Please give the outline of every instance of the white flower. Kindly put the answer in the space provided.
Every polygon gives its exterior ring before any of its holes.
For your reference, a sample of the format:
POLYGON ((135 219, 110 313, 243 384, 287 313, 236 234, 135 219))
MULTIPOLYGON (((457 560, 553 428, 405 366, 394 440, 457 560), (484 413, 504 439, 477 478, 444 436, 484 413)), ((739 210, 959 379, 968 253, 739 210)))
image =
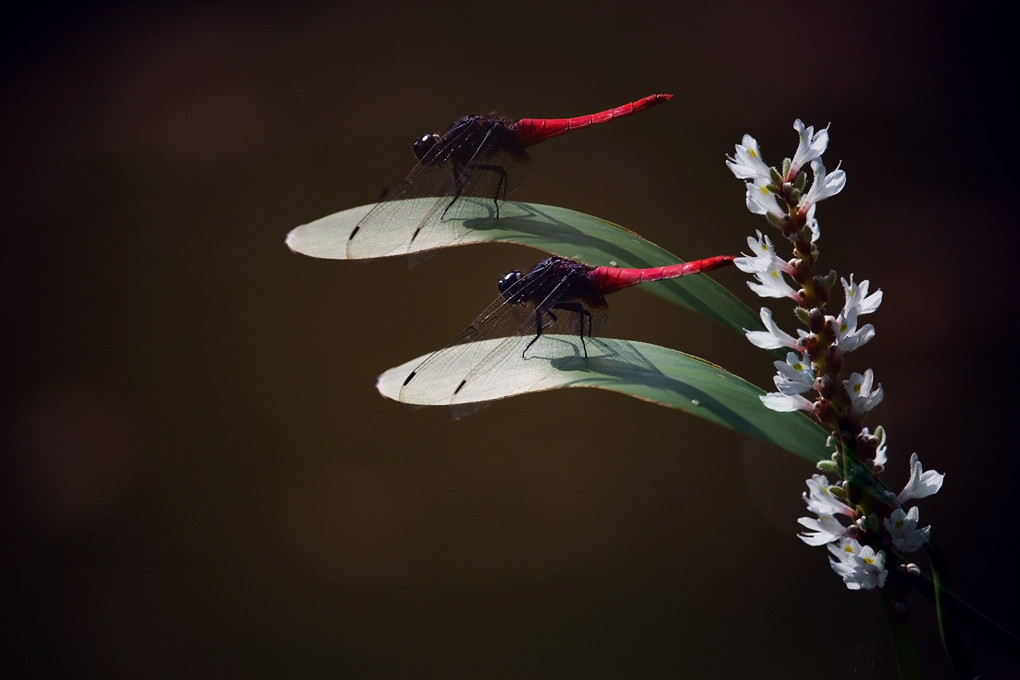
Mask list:
POLYGON ((817 242, 820 237, 820 227, 815 215, 817 204, 815 203, 810 205, 805 217, 805 221, 810 230, 812 235, 811 242, 813 243, 817 242))
POLYGON ((802 533, 797 536, 807 544, 814 546, 823 545, 847 536, 847 528, 835 518, 837 514, 853 517, 854 513, 852 509, 832 494, 827 478, 820 474, 816 474, 806 481, 810 493, 803 493, 802 496, 810 511, 816 514, 818 518, 802 517, 797 520, 803 526, 813 531, 809 533, 802 533))
POLYGON ((802 493, 802 497, 807 505, 809 511, 819 514, 841 514, 853 518, 857 515, 854 510, 832 493, 828 479, 823 474, 815 474, 805 482, 810 493, 802 493))
POLYGON ((755 277, 759 282, 746 282, 750 289, 760 297, 769 298, 781 298, 786 297, 796 300, 798 296, 797 292, 785 279, 782 272, 777 269, 771 269, 765 272, 756 273, 755 277))
POLYGON ((780 393, 789 395, 802 393, 812 388, 814 381, 814 371, 806 354, 800 355, 789 351, 785 362, 775 361, 774 365, 779 373, 773 378, 774 382, 780 393))
POLYGON ((841 282, 844 289, 845 298, 844 313, 854 310, 858 316, 875 312, 879 307, 883 298, 883 294, 881 290, 869 295, 869 280, 864 280, 858 284, 854 283, 852 273, 849 282, 841 277, 841 282))
MULTIPOLYGON (((773 362, 779 372, 772 378, 779 392, 763 394, 759 398, 766 407, 777 412, 790 412, 799 410, 812 411, 815 403, 800 395, 813 387, 814 375, 810 362, 806 355, 799 355, 790 351, 785 362, 773 362)), ((772 321, 770 311, 766 308, 762 308, 762 319, 770 329, 769 333, 758 331, 747 331, 748 340, 759 346, 768 341, 769 349, 789 346, 790 342, 797 343, 792 337, 779 330, 772 321)))
POLYGON ((793 158, 790 171, 788 176, 793 176, 808 163, 821 156, 827 148, 828 140, 828 134, 827 127, 815 134, 813 126, 805 127, 801 120, 797 119, 793 125, 799 136, 798 148, 793 158))
POLYGON ((779 391, 759 396, 765 406, 772 410, 780 412, 787 412, 799 410, 811 411, 814 407, 813 402, 800 395, 813 387, 814 373, 809 360, 806 355, 799 355, 790 351, 787 356, 786 362, 773 362, 779 372, 772 378, 779 391))
POLYGON ((942 486, 945 475, 932 470, 923 471, 921 463, 917 454, 913 453, 910 459, 911 473, 910 478, 904 488, 896 498, 897 502, 901 504, 908 500, 925 498, 938 492, 942 486))
POLYGON ((820 546, 838 540, 847 536, 847 529, 832 514, 821 514, 817 518, 803 517, 797 519, 799 524, 814 531, 807 533, 801 533, 797 536, 809 546, 820 546))
POLYGON ((746 206, 750 212, 761 215, 772 214, 775 218, 782 219, 785 215, 785 213, 777 201, 773 192, 768 187, 768 182, 759 180, 755 182, 747 182, 747 189, 745 199, 746 206))
MULTIPOLYGON (((772 318, 772 312, 764 306, 759 313, 767 331, 751 331, 744 329, 747 339, 756 346, 765 349, 776 349, 784 347, 801 350, 798 340, 778 328, 772 318)), ((797 329, 801 337, 806 336, 806 331, 797 329)))
POLYGON ((836 573, 841 576, 848 589, 857 590, 879 588, 883 587, 888 573, 884 568, 885 558, 884 552, 880 551, 876 553, 870 546, 861 546, 859 542, 852 538, 842 538, 838 545, 828 544, 829 552, 837 559, 830 559, 831 566, 836 573))
POLYGON ((838 168, 831 173, 826 174, 825 167, 819 158, 811 162, 811 168, 814 176, 811 187, 807 193, 803 195, 799 203, 799 208, 809 207, 823 200, 839 193, 844 188, 846 181, 846 173, 838 168))
POLYGON ((836 320, 837 339, 836 346, 841 353, 848 353, 862 346, 871 340, 875 335, 875 330, 872 324, 867 324, 858 329, 856 325, 856 314, 843 318, 842 316, 836 320))
POLYGON ((917 551, 929 540, 931 526, 918 529, 919 509, 915 506, 910 508, 909 512, 904 512, 902 508, 898 508, 892 512, 891 516, 883 521, 885 527, 895 548, 902 553, 911 553, 917 551))
POLYGON ((852 373, 849 380, 843 381, 844 388, 851 399, 851 405, 854 411, 860 415, 867 413, 877 406, 883 399, 883 391, 880 384, 873 390, 874 377, 872 369, 867 369, 864 374, 852 373))
POLYGON ((867 343, 874 337, 875 331, 872 325, 868 324, 858 329, 857 320, 860 315, 872 313, 879 307, 882 301, 882 290, 868 296, 869 281, 865 280, 859 284, 855 284, 851 275, 850 281, 841 278, 845 297, 845 305, 836 320, 837 341, 836 345, 839 351, 843 353, 851 352, 867 343))
POLYGON ((746 273, 764 272, 774 268, 789 269, 789 265, 775 254, 773 245, 768 236, 763 235, 760 230, 756 230, 756 237, 747 237, 747 243, 753 254, 745 254, 741 257, 736 258, 733 263, 737 268, 746 273))
POLYGON ((791 412, 799 410, 813 411, 814 407, 813 402, 798 394, 790 395, 779 393, 767 393, 758 397, 764 405, 771 410, 779 412, 791 412))
POLYGON ((756 230, 757 237, 748 237, 747 242, 753 253, 736 259, 734 263, 741 271, 754 274, 760 283, 748 282, 748 286, 761 297, 774 298, 788 297, 796 299, 797 293, 786 281, 783 274, 792 272, 792 267, 775 254, 771 241, 767 236, 763 236, 760 230, 756 230))
POLYGON ((742 139, 742 144, 735 145, 735 153, 733 157, 727 157, 726 164, 737 178, 744 179, 770 181, 770 169, 762 160, 757 141, 750 135, 745 134, 742 139))

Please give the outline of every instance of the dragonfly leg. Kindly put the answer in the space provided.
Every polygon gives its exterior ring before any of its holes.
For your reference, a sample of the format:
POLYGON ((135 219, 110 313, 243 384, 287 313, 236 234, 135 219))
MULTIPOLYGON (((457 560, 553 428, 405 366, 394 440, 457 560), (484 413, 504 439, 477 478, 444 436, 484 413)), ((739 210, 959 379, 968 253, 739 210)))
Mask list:
MULTIPOLYGON (((559 309, 578 314, 580 318, 580 338, 585 359, 588 358, 585 340, 585 319, 588 324, 588 334, 591 338, 592 328, 592 314, 585 306, 577 302, 566 302, 555 305, 552 309, 559 309)), ((550 318, 550 325, 556 323, 558 317, 550 310, 544 310, 536 307, 535 314, 535 324, 536 334, 529 342, 522 353, 522 358, 525 358, 526 352, 541 337, 543 326, 542 319, 543 313, 550 318)))
POLYGON ((483 170, 493 172, 497 174, 499 178, 493 198, 496 213, 495 218, 499 219, 499 202, 506 199, 507 183, 507 174, 505 169, 499 165, 473 164, 467 167, 472 170, 483 170))
POLYGON ((471 171, 482 170, 496 173, 499 178, 493 198, 495 209, 495 218, 499 219, 499 201, 505 200, 508 182, 506 170, 498 165, 470 164, 465 166, 455 165, 453 169, 454 175, 454 193, 440 217, 441 221, 446 219, 446 215, 456 202, 460 198, 471 178, 471 171))
POLYGON ((542 321, 542 317, 543 313, 548 314, 555 324, 556 318, 550 311, 543 311, 540 306, 535 308, 535 322, 536 334, 528 343, 525 347, 522 353, 522 359, 525 358, 526 353, 530 348, 541 336, 543 326, 542 321))
POLYGON ((588 358, 585 341, 585 320, 587 320, 588 326, 588 334, 591 338, 593 324, 591 311, 579 302, 565 302, 556 305, 555 308, 564 310, 578 314, 580 318, 580 330, 579 335, 586 360, 588 358))
POLYGON ((448 212, 459 198, 470 179, 470 172, 463 166, 456 164, 453 167, 455 187, 453 195, 440 217, 440 221, 445 221, 448 212))

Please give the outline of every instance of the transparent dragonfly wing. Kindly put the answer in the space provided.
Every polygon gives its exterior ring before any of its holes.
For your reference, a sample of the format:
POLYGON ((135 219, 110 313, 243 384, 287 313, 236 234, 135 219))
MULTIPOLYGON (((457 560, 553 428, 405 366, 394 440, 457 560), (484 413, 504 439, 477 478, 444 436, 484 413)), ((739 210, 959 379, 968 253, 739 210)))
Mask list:
POLYGON ((538 383, 558 371, 556 362, 569 359, 584 361, 584 354, 579 336, 544 334, 541 338, 524 352, 533 337, 520 335, 507 338, 492 338, 459 345, 450 345, 434 353, 424 362, 417 364, 407 364, 391 371, 390 382, 401 380, 400 388, 393 389, 399 402, 414 406, 472 404, 485 403, 517 393, 530 391, 538 383), (406 380, 413 373, 413 380, 406 380))
POLYGON ((408 254, 452 245, 476 228, 497 217, 500 204, 516 190, 524 176, 523 163, 502 150, 483 156, 477 152, 466 166, 458 167, 451 161, 430 165, 427 158, 418 164, 403 182, 362 218, 347 238, 347 259, 361 259, 408 254))

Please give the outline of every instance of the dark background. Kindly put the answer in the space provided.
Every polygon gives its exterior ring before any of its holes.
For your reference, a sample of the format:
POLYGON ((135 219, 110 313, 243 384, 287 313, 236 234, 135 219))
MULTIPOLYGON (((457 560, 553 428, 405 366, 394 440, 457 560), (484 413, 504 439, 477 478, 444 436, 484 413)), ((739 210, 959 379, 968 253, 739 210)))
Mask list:
MULTIPOLYGON (((742 186, 722 164, 744 132, 755 134, 772 164, 795 151, 794 119, 832 128, 827 165, 844 162, 847 190, 820 206, 823 264, 885 290, 875 341, 852 357, 852 369, 874 368, 888 395, 871 419, 889 430, 891 485, 903 485, 911 451, 948 476, 942 493, 920 504, 968 602, 1015 630, 1015 387, 1016 244, 1005 207, 1016 200, 1013 128, 1004 97, 1016 85, 1007 58, 1014 24, 974 3, 699 3, 657 11, 639 3, 507 3, 302 3, 281 9, 267 3, 37 5, 5 20, 0 95, 3 238, 0 284, 4 401, 0 482, 4 664, 19 677, 794 677, 886 678, 895 672, 880 602, 873 593, 849 593, 828 567, 825 552, 796 540, 808 462, 675 412, 602 391, 576 390, 511 399, 455 423, 441 410, 407 411, 377 395, 373 380, 385 369, 440 346, 486 305, 505 270, 533 265, 542 254, 512 245, 451 249, 410 270, 403 261, 331 262, 291 254, 282 242, 291 227, 373 200, 412 166, 411 140, 470 111, 553 117, 588 113, 656 92, 675 92, 675 100, 651 112, 535 147, 529 181, 517 198, 561 205, 617 221, 687 259, 745 249, 744 238, 766 224, 744 210, 742 186)), ((738 337, 639 290, 616 294, 607 334, 679 347, 770 387, 770 358, 738 337)), ((918 632, 931 678, 951 677, 937 649, 932 607, 917 598, 918 632)), ((1017 669, 978 641, 988 677, 1009 677, 1017 669)), ((715 276, 757 309, 739 271, 715 276)))

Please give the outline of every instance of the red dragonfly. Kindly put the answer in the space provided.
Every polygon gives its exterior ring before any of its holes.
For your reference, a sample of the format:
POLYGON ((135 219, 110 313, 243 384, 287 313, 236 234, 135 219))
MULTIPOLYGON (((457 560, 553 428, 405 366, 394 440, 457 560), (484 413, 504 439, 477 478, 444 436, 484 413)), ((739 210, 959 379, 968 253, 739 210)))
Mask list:
POLYGON ((347 244, 348 258, 380 257, 418 250, 424 242, 430 245, 453 242, 459 233, 450 222, 499 218, 499 204, 517 189, 522 172, 521 163, 529 158, 526 148, 555 136, 637 113, 671 99, 672 94, 654 94, 621 106, 586 116, 558 119, 523 118, 514 121, 496 114, 467 115, 458 120, 444 133, 427 133, 414 142, 414 152, 419 162, 404 181, 363 217, 351 232, 347 244), (410 207, 400 199, 426 198, 426 204, 410 207))
POLYGON ((429 356, 406 377, 401 388, 400 400, 410 403, 423 403, 415 394, 415 379, 426 373, 431 375, 425 382, 469 364, 474 364, 446 397, 452 399, 473 380, 485 374, 518 352, 523 359, 544 334, 560 333, 579 337, 584 355, 587 360, 585 336, 592 337, 604 327, 608 310, 605 295, 641 283, 682 277, 691 274, 711 271, 731 264, 736 257, 725 255, 655 268, 633 269, 604 266, 594 267, 578 261, 554 256, 541 261, 528 274, 514 269, 498 281, 500 295, 475 321, 442 349, 429 356), (506 339, 475 362, 465 362, 461 352, 470 350, 470 343, 501 337, 506 339))

